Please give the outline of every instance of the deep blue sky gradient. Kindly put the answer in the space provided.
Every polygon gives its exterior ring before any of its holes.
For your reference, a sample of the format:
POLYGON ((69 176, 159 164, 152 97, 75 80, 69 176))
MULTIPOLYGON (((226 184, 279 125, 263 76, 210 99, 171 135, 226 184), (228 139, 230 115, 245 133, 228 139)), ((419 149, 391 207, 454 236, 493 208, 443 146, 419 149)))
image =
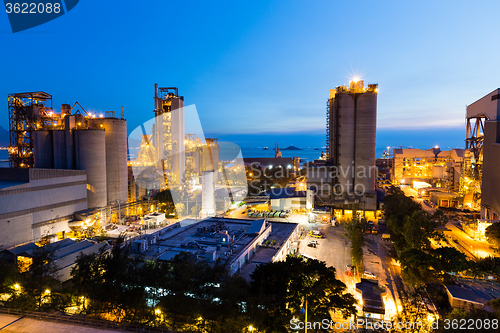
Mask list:
POLYGON ((378 146, 463 147, 465 107, 500 86, 500 68, 497 64, 500 45, 498 41, 500 1, 438 1, 232 1, 223 2, 150 0, 146 1, 108 1, 86 0, 80 2, 72 11, 53 21, 25 32, 12 34, 6 14, 0 12, 0 126, 8 128, 7 93, 42 90, 54 95, 54 106, 59 109, 61 104, 79 102, 89 110, 99 112, 124 108, 130 131, 153 116, 153 83, 163 86, 177 86, 188 104, 196 105, 206 136, 236 142, 242 147, 282 145, 323 146, 325 139, 325 105, 329 89, 348 83, 350 77, 358 75, 368 83, 379 83, 378 122, 378 146))

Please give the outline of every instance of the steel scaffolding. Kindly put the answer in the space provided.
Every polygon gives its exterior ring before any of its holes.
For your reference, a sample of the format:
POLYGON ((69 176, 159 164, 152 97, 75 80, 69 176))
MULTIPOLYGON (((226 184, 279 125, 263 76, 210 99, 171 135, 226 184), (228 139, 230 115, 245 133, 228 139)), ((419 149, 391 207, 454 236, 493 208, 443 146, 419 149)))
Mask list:
POLYGON ((9 151, 10 167, 27 168, 34 166, 33 149, 33 131, 39 128, 45 128, 52 125, 53 121, 52 114, 52 96, 44 92, 31 92, 27 93, 8 94, 9 123, 10 144, 9 151))

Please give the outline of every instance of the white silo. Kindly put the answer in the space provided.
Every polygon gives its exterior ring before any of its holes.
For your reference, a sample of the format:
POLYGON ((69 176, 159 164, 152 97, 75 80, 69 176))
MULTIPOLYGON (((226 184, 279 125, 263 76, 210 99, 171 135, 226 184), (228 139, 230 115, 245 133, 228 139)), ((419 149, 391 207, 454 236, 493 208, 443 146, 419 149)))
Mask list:
POLYGON ((73 131, 74 135, 76 169, 87 171, 87 182, 88 184, 87 193, 88 208, 103 207, 107 205, 106 176, 106 160, 105 137, 105 131, 96 129, 78 129, 73 131))
POLYGON ((109 118, 92 118, 88 120, 90 128, 100 129, 104 130, 105 136, 106 166, 107 201, 109 204, 122 203, 128 202, 128 185, 127 162, 127 125, 125 119, 109 118))

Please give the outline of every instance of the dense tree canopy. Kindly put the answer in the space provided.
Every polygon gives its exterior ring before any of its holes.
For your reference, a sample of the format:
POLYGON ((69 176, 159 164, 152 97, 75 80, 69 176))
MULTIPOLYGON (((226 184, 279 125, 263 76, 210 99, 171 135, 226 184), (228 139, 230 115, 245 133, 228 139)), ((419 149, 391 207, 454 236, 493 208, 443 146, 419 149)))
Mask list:
POLYGON ((485 235, 488 241, 488 242, 492 244, 496 252, 500 252, 500 223, 494 223, 492 224, 486 228, 485 235))
POLYGON ((255 318, 263 318, 255 324, 264 332, 288 332, 291 318, 303 317, 301 311, 307 298, 308 316, 308 321, 320 321, 331 316, 334 311, 348 317, 356 312, 355 307, 356 301, 352 295, 346 292, 346 285, 335 277, 335 268, 327 267, 325 263, 315 260, 305 260, 301 257, 289 256, 286 261, 258 266, 252 274, 252 281, 250 285, 250 291, 254 301, 259 304, 253 311, 262 313, 255 318))

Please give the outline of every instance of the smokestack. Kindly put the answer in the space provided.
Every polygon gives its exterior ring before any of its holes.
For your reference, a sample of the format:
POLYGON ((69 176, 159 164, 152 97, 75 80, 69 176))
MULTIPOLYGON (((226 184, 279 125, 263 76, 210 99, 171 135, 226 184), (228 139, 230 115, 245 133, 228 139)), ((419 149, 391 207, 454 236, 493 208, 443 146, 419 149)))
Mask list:
POLYGON ((122 119, 124 119, 124 108, 122 105, 122 119))
POLYGON ((154 96, 154 106, 155 110, 154 111, 156 116, 158 111, 158 85, 156 82, 154 86, 154 92, 155 90, 154 94, 155 98, 154 96))

